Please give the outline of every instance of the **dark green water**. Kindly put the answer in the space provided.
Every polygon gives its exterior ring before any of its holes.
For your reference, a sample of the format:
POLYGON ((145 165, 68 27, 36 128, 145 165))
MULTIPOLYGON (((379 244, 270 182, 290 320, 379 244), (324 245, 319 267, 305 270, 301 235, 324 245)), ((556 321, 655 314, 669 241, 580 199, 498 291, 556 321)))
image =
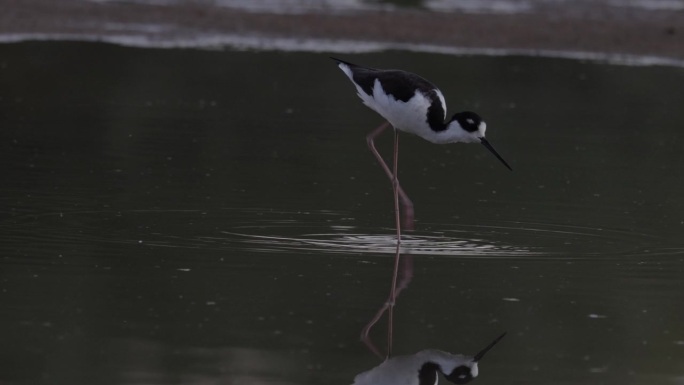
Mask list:
MULTIPOLYGON (((365 146, 365 134, 382 120, 360 103, 347 79, 324 54, 137 49, 82 43, 25 43, 0 46, 0 254, 0 384, 350 384, 355 374, 380 363, 357 339, 361 328, 386 298, 392 263, 393 216, 390 185, 365 146)), ((365 65, 410 69, 439 84, 451 108, 477 110, 488 122, 488 138, 516 171, 510 173, 480 145, 437 146, 404 134, 400 162, 402 184, 416 205, 416 231, 410 235, 406 252, 414 254, 415 276, 396 309, 395 353, 411 353, 427 347, 472 354, 504 330, 509 333, 480 366, 479 384, 684 384, 684 86, 683 69, 615 66, 555 59, 459 57, 404 53, 342 56, 365 65)), ((374 340, 383 345, 383 325, 374 330, 374 340)), ((390 134, 381 141, 382 151, 389 151, 390 134)))

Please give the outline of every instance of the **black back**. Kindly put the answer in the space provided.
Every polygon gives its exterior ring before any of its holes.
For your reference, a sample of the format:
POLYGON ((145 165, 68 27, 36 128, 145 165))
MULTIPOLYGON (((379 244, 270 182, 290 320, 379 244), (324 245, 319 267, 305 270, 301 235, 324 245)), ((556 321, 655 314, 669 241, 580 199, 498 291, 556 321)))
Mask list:
POLYGON ((441 131, 447 128, 444 123, 445 111, 436 91, 437 87, 425 79, 415 74, 400 70, 382 70, 360 66, 339 59, 331 58, 338 62, 348 65, 351 70, 353 76, 353 80, 367 95, 372 96, 375 80, 378 79, 384 91, 399 101, 406 102, 412 98, 416 92, 421 92, 430 102, 426 119, 431 128, 436 131, 441 131))

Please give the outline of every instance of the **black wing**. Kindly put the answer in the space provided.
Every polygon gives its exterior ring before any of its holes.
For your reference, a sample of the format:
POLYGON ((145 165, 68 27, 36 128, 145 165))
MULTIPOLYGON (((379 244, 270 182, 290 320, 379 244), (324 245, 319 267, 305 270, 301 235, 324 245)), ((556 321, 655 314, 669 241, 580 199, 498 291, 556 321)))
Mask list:
POLYGON ((367 95, 372 96, 375 80, 378 79, 384 91, 392 96, 397 100, 406 102, 412 98, 418 90, 429 100, 431 104, 427 112, 427 120, 429 125, 434 129, 439 131, 445 128, 443 120, 446 112, 437 92, 437 87, 425 79, 415 74, 401 70, 383 70, 366 67, 358 65, 339 59, 331 57, 334 60, 349 66, 353 76, 353 80, 367 95))

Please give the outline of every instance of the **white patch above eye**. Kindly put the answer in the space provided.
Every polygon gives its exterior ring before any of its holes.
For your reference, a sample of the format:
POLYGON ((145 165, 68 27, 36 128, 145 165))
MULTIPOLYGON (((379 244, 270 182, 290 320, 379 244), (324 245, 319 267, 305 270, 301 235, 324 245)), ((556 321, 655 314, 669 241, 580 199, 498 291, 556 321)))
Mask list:
POLYGON ((469 118, 470 119, 466 119, 467 123, 472 124, 476 123, 475 122, 474 120, 469 118))

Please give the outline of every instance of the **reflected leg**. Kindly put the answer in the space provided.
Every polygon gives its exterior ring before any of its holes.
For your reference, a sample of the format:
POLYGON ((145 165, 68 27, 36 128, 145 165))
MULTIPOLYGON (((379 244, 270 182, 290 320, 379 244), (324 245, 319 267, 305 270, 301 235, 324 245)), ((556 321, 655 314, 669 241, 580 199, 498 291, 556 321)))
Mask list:
POLYGON ((378 310, 375 315, 367 325, 361 330, 361 340, 369 349, 373 353, 382 359, 388 359, 391 352, 391 325, 389 325, 388 332, 389 337, 388 342, 388 352, 384 356, 374 344, 370 338, 369 333, 373 326, 379 321, 382 316, 394 303, 399 295, 409 284, 413 277, 413 255, 407 255, 401 256, 399 252, 400 250, 399 246, 397 245, 395 257, 395 261, 401 260, 400 271, 401 278, 399 279, 395 289, 394 298, 390 297, 378 310))
POLYGON ((374 142, 374 138, 378 136, 389 126, 389 122, 385 122, 367 136, 368 145, 392 182, 394 196, 397 239, 395 258, 389 298, 367 325, 362 330, 361 339, 373 353, 381 357, 383 356, 369 338, 369 333, 371 329, 382 316, 385 311, 388 311, 387 348, 387 354, 385 358, 391 357, 393 337, 393 310, 396 299, 400 291, 407 286, 412 276, 412 259, 408 258, 402 271, 402 278, 399 289, 397 286, 397 281, 401 257, 400 253, 401 235, 401 227, 399 201, 401 199, 404 210, 403 211, 405 216, 407 229, 413 229, 413 204, 403 190, 400 185, 397 177, 398 173, 398 131, 394 129, 393 171, 390 171, 386 164, 375 148, 374 142))
POLYGON ((401 257, 400 253, 401 237, 401 226, 399 208, 399 199, 398 190, 399 186, 398 177, 398 157, 399 137, 397 129, 395 127, 394 130, 393 173, 393 178, 392 180, 394 196, 395 211, 396 233, 397 241, 394 265, 389 298, 388 301, 388 315, 387 338, 387 358, 391 357, 393 341, 393 311, 397 296, 396 291, 397 277, 399 268, 399 264, 401 257))

